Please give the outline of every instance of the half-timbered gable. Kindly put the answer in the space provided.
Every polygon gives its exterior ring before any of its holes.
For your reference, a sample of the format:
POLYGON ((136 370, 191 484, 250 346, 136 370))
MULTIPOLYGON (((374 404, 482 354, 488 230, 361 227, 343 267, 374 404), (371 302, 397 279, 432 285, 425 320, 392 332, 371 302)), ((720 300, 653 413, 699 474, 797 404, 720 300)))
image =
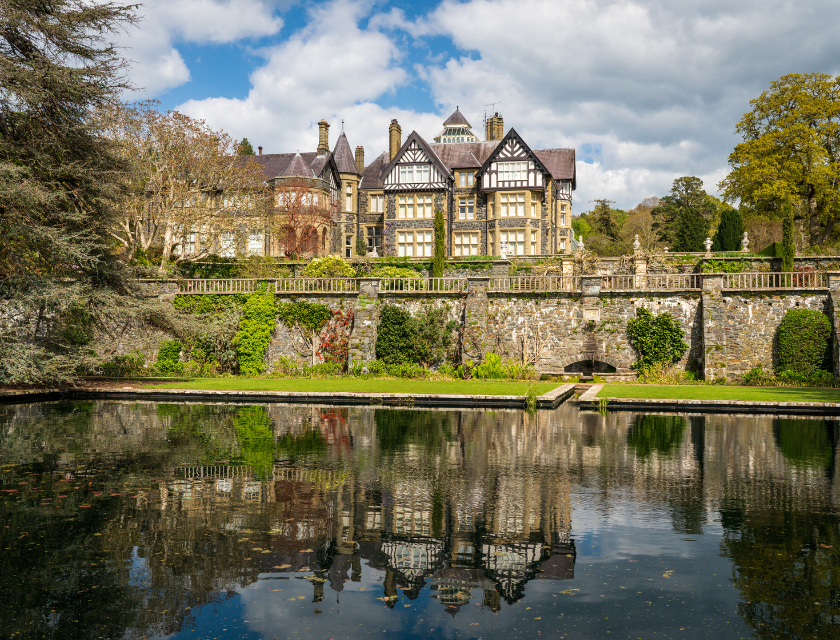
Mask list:
POLYGON ((436 154, 416 131, 413 131, 392 160, 384 170, 383 179, 385 191, 405 191, 442 190, 448 187, 452 178, 451 173, 436 154))
POLYGON ((501 189, 505 190, 521 188, 540 189, 545 188, 545 176, 550 173, 538 157, 513 128, 508 133, 485 161, 478 173, 481 178, 481 188, 485 191, 501 189))

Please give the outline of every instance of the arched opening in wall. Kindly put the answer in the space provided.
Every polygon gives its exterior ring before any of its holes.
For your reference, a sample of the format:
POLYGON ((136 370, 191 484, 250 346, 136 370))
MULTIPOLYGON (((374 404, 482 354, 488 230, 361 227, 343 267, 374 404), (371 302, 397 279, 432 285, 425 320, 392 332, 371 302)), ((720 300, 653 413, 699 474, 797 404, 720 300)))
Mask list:
POLYGON ((319 237, 318 230, 310 226, 309 226, 301 231, 300 243, 301 254, 306 254, 310 256, 316 256, 318 251, 319 237))
POLYGON ((576 373, 585 374, 616 373, 616 368, 608 363, 594 359, 587 359, 572 363, 564 367, 564 373, 576 373))

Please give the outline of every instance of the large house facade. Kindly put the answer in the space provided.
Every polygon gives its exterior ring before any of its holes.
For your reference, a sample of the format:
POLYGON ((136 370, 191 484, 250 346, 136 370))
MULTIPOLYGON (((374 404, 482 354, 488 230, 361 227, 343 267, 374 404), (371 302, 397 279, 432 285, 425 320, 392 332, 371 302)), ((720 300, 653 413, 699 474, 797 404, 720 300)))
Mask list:
MULTIPOLYGON (((423 258, 433 256, 435 211, 441 210, 445 219, 447 255, 454 258, 477 255, 500 256, 504 250, 507 255, 538 256, 572 251, 572 194, 576 187, 575 149, 532 149, 512 127, 505 134, 503 118, 497 113, 485 120, 485 141, 480 141, 458 107, 430 143, 414 130, 403 140, 400 124, 392 119, 389 128, 389 149, 366 166, 364 149, 359 145, 354 153, 343 131, 331 152, 328 147, 328 122, 319 122, 319 146, 314 154, 273 154, 253 156, 264 168, 268 184, 277 185, 294 178, 316 179, 333 199, 335 211, 330 225, 319 234, 316 252, 355 257, 362 243, 368 254, 423 258)), ((267 235, 263 244, 266 254, 282 255, 283 249, 267 235)))

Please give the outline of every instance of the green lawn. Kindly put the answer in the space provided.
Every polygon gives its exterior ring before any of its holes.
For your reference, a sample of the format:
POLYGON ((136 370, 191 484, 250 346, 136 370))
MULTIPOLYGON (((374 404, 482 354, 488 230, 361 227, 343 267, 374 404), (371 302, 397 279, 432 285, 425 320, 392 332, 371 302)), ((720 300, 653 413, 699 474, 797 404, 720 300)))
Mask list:
MULTIPOLYGON (((250 378, 216 378, 212 379, 194 379, 187 382, 178 382, 163 384, 146 385, 145 388, 190 389, 256 391, 291 391, 431 394, 518 395, 525 395, 529 386, 528 382, 489 381, 471 380, 435 381, 421 380, 385 380, 342 378, 338 379, 316 379, 302 378, 280 379, 250 378)), ((559 386, 556 382, 532 383, 536 393, 541 395, 559 386)))
POLYGON ((644 385, 622 384, 606 384, 597 397, 621 398, 715 400, 774 401, 805 402, 840 402, 840 389, 765 387, 746 387, 711 385, 644 385))

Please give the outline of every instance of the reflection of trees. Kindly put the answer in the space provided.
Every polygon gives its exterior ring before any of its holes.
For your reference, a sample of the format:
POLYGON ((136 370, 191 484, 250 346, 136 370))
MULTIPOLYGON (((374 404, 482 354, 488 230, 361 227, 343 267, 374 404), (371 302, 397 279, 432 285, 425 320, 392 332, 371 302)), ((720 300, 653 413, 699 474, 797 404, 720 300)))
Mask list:
POLYGON ((656 452, 661 455, 671 455, 682 443, 687 421, 682 416, 667 416, 645 415, 637 417, 628 434, 627 443, 635 452, 637 457, 645 458, 656 452))
POLYGON ((736 586, 742 591, 743 602, 738 605, 739 612, 760 638, 837 638, 840 632, 840 536, 837 532, 840 521, 836 515, 828 516, 806 515, 788 510, 791 504, 784 511, 775 511, 770 504, 767 510, 746 515, 744 522, 726 530, 722 544, 723 553, 732 559, 736 586))
POLYGON ((833 429, 827 421, 815 420, 777 419, 774 425, 774 433, 779 448, 785 457, 792 465, 802 467, 828 467, 832 461, 834 445, 832 441, 833 429))

